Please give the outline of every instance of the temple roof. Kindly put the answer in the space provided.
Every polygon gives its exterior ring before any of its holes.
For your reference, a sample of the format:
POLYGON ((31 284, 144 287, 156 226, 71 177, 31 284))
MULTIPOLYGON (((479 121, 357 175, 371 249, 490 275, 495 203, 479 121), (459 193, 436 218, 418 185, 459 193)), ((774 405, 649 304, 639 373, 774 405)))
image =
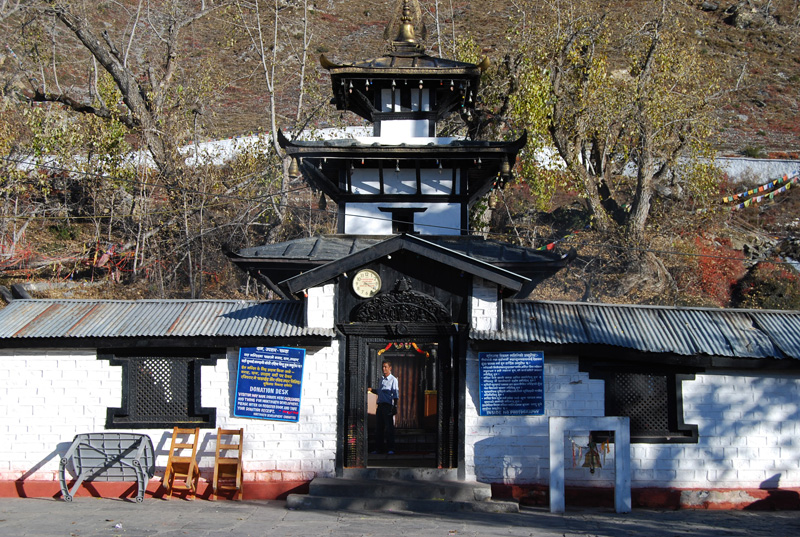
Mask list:
MULTIPOLYGON (((498 279, 510 290, 525 295, 540 281, 563 267, 571 260, 573 253, 561 254, 513 245, 481 237, 459 236, 421 236, 403 234, 391 236, 370 236, 342 235, 313 237, 244 249, 229 256, 236 265, 252 274, 269 280, 271 287, 280 285, 281 294, 286 296, 297 291, 296 285, 311 286, 304 280, 317 278, 309 273, 347 258, 359 264, 372 254, 380 256, 398 249, 414 249, 426 252, 429 256, 438 256, 442 262, 470 265, 476 271, 489 279, 498 279), (298 275, 307 273, 303 282, 287 284, 287 280, 297 280, 298 275)), ((330 270, 318 273, 329 277, 330 270)))
POLYGON ((337 203, 347 194, 339 187, 339 174, 341 167, 347 165, 347 160, 384 160, 393 162, 397 160, 410 161, 424 160, 431 161, 446 161, 449 167, 464 167, 468 174, 466 195, 471 203, 487 193, 499 178, 503 183, 510 178, 510 165, 516 161, 517 155, 527 142, 527 132, 517 140, 505 142, 454 140, 442 145, 432 141, 419 144, 407 143, 394 144, 368 143, 351 139, 315 141, 291 141, 279 130, 279 142, 289 156, 304 160, 302 168, 306 178, 337 203))
POLYGON ((376 78, 385 75, 386 77, 404 74, 423 75, 427 77, 448 77, 458 75, 471 75, 479 78, 481 71, 488 67, 488 59, 484 59, 480 64, 475 64, 431 56, 422 52, 400 54, 395 51, 391 51, 387 54, 376 58, 349 63, 339 64, 332 62, 325 56, 321 54, 320 62, 323 67, 331 71, 331 75, 356 75, 361 74, 376 78))
POLYGON ((466 109, 473 107, 478 90, 481 74, 490 64, 487 58, 477 64, 435 57, 426 53, 424 45, 417 41, 417 32, 425 32, 418 0, 404 0, 397 4, 394 17, 387 27, 385 37, 397 31, 386 54, 375 58, 347 63, 336 63, 327 58, 324 54, 320 56, 320 65, 330 71, 334 102, 339 110, 349 110, 371 121, 375 121, 374 90, 395 89, 399 82, 405 86, 409 81, 431 90, 448 88, 463 100, 443 100, 441 113, 452 113, 455 109, 454 104, 466 109))
POLYGON ((395 14, 386 29, 385 37, 394 36, 387 54, 377 58, 343 64, 332 63, 323 53, 320 58, 321 66, 331 71, 332 75, 351 74, 368 74, 373 77, 382 73, 394 75, 406 73, 449 76, 464 75, 479 77, 481 71, 488 67, 488 59, 476 64, 434 57, 426 54, 424 45, 417 41, 417 34, 425 35, 426 30, 422 20, 422 14, 418 0, 403 0, 395 6, 395 14))

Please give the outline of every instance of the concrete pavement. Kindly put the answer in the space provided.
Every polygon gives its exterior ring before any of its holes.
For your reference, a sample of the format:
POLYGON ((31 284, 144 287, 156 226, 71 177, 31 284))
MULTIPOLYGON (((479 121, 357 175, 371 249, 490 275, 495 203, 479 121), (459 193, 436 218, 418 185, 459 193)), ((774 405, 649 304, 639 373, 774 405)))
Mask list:
POLYGON ((520 514, 460 513, 434 515, 400 512, 295 511, 286 509, 284 501, 249 501, 163 500, 148 498, 141 504, 127 500, 78 497, 71 504, 60 500, 36 498, 0 498, 0 537, 54 536, 75 537, 122 537, 235 536, 240 537, 377 536, 471 537, 475 536, 532 537, 562 537, 585 536, 605 537, 748 536, 790 537, 800 535, 800 511, 727 511, 686 510, 674 511, 636 510, 629 514, 619 515, 608 509, 569 509, 566 515, 554 515, 543 509, 523 507, 520 514))

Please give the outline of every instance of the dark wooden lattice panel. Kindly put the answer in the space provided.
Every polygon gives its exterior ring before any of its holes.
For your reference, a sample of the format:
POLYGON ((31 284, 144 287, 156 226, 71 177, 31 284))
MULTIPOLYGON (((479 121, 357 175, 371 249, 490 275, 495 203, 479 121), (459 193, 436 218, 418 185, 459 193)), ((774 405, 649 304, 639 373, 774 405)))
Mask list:
POLYGON ((106 427, 110 429, 118 428, 215 427, 216 409, 202 407, 200 390, 201 382, 201 367, 205 365, 213 366, 225 354, 193 349, 154 349, 151 355, 140 354, 140 349, 121 349, 98 354, 98 359, 109 360, 111 365, 122 367, 122 387, 121 408, 107 408, 106 427))
POLYGON ((130 359, 129 382, 130 412, 131 418, 137 421, 185 421, 190 413, 189 407, 191 379, 191 367, 190 360, 167 358, 148 357, 130 359))
POLYGON ((658 433, 669 433, 670 427, 668 405, 668 384, 666 375, 639 373, 617 373, 607 388, 610 388, 609 401, 611 408, 607 409, 608 415, 616 415, 629 416, 631 431, 658 433))

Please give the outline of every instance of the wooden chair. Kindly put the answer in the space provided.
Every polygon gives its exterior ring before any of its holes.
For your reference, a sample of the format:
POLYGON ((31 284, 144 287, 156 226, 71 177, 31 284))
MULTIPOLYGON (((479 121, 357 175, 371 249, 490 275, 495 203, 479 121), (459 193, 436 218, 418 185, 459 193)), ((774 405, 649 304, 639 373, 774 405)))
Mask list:
POLYGON ((175 427, 173 432, 167 467, 162 483, 171 499, 173 490, 187 491, 189 496, 196 496, 199 477, 200 474, 196 459, 197 444, 199 437, 199 428, 189 429, 175 427), (190 457, 184 453, 191 449, 190 457), (183 442, 181 438, 187 438, 183 442))
POLYGON ((242 493, 243 469, 242 465, 243 443, 243 429, 226 429, 218 428, 216 444, 215 464, 212 485, 212 499, 216 499, 219 490, 235 491, 234 499, 241 499, 242 493), (229 443, 223 442, 223 436, 230 437, 229 443), (222 456, 228 454, 234 456, 222 456))

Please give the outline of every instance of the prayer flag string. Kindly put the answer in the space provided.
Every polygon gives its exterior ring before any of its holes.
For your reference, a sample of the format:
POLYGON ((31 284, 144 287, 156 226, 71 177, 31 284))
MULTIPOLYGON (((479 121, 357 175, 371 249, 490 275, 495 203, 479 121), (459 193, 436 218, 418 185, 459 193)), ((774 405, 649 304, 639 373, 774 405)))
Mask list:
POLYGON ((729 203, 743 200, 730 208, 736 210, 751 206, 753 202, 760 203, 766 199, 774 199, 775 194, 783 193, 787 191, 795 184, 797 184, 799 179, 798 172, 795 172, 791 175, 787 174, 780 178, 743 192, 723 197, 723 203, 729 203))

